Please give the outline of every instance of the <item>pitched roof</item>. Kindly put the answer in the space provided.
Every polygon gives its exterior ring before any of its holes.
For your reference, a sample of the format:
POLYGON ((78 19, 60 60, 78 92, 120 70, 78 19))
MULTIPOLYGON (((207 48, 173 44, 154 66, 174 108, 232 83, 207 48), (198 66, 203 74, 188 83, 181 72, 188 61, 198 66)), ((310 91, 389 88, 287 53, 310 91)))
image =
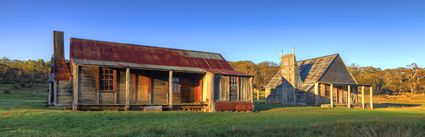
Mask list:
POLYGON ((265 86, 267 88, 274 88, 278 86, 282 83, 282 76, 283 78, 282 73, 282 72, 280 69, 272 78, 265 86))
MULTIPOLYGON (((301 80, 305 83, 314 83, 318 81, 323 75, 332 63, 333 61, 340 54, 334 54, 330 55, 314 58, 298 61, 297 62, 297 66, 299 67, 300 71, 301 80)), ((269 81, 265 87, 270 88, 274 88, 281 84, 282 80, 282 72, 278 71, 276 75, 269 81)), ((304 86, 303 89, 305 88, 309 88, 309 86, 304 86)))
POLYGON ((221 55, 217 53, 196 51, 177 49, 131 44, 111 42, 83 39, 75 38, 71 38, 70 53, 71 59, 80 61, 81 62, 100 62, 98 61, 116 62, 121 64, 133 64, 157 66, 164 68, 164 66, 186 68, 198 68, 203 70, 216 72, 220 74, 235 75, 246 75, 242 73, 234 71, 230 65, 221 55))
POLYGON ((314 58, 298 61, 297 64, 300 69, 300 73, 301 79, 304 83, 313 83, 319 81, 319 80, 332 63, 333 61, 339 54, 333 54, 331 55, 330 55, 314 58))

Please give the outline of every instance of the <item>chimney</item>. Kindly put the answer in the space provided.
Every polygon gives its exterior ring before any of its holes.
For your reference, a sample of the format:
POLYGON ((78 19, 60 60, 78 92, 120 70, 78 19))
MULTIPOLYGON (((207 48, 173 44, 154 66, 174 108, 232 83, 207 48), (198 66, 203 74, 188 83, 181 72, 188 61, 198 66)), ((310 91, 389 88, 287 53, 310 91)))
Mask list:
POLYGON ((53 40, 54 46, 54 51, 53 55, 54 59, 64 59, 64 32, 60 31, 55 31, 53 32, 54 34, 54 42, 53 40))
POLYGON ((301 83, 300 72, 299 68, 297 65, 297 63, 296 58, 294 53, 294 49, 292 49, 292 53, 290 54, 283 55, 281 58, 281 65, 282 77, 284 77, 293 87, 298 88, 300 83, 301 83))

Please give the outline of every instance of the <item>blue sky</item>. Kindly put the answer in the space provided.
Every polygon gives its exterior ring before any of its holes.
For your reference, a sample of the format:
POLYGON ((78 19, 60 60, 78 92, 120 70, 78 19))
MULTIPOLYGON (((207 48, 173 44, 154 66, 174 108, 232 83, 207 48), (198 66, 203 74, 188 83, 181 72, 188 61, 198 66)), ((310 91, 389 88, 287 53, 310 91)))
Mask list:
POLYGON ((354 63, 363 66, 372 66, 384 68, 403 67, 415 61, 422 68, 425 64, 425 0, 275 0, 260 0, 256 1, 242 0, 219 0, 215 1, 201 0, 175 0, 117 1, 107 0, 103 1, 87 0, 75 1, 55 0, 50 1, 34 0, 30 1, 14 0, 0 0, 0 57, 5 56, 12 59, 49 59, 52 54, 52 30, 60 30, 65 32, 65 47, 66 57, 69 58, 69 38, 73 37, 130 43, 185 49, 216 52, 221 53, 228 61, 249 60, 257 63, 263 61, 273 61, 278 63, 281 50, 288 54, 294 46, 299 60, 336 53, 340 53, 347 65, 354 63))

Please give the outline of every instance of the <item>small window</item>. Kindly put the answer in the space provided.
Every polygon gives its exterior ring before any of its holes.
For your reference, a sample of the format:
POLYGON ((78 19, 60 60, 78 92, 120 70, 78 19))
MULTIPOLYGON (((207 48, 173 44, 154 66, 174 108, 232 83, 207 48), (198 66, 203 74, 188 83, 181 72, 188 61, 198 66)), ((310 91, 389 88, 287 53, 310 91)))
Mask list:
POLYGON ((180 92, 179 79, 180 78, 174 78, 172 79, 173 81, 173 85, 172 83, 173 90, 172 88, 173 91, 171 92, 175 93, 179 93, 180 92))
POLYGON ((103 91, 112 91, 114 90, 113 85, 113 70, 108 68, 101 68, 100 71, 100 90, 103 91))
POLYGON ((230 86, 237 86, 237 78, 235 77, 230 77, 230 86))

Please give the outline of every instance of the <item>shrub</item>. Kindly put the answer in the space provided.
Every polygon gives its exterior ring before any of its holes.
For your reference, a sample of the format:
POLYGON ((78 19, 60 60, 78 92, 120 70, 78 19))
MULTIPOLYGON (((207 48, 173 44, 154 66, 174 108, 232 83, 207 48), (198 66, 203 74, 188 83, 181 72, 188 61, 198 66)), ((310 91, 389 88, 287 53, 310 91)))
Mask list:
POLYGON ((2 93, 6 94, 10 94, 11 93, 10 90, 6 89, 2 91, 4 92, 2 93))

